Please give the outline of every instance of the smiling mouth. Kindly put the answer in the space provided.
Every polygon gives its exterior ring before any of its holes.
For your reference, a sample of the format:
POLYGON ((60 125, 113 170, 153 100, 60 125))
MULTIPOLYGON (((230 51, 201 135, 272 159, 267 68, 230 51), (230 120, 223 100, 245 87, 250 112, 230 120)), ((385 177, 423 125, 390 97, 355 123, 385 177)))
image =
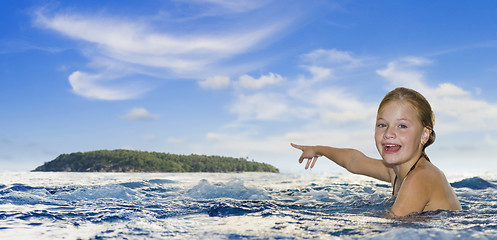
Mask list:
POLYGON ((385 144, 383 145, 385 152, 390 153, 394 153, 400 150, 401 146, 402 145, 390 144, 385 144))

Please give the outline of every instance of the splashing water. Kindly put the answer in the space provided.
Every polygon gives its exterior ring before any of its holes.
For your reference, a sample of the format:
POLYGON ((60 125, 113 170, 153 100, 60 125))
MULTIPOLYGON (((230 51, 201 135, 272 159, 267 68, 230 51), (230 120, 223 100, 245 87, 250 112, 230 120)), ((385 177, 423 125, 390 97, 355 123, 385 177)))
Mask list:
POLYGON ((452 185, 459 197, 464 210, 455 212, 441 211, 420 214, 409 221, 387 219, 382 216, 392 203, 390 199, 391 187, 387 184, 369 178, 348 174, 317 174, 313 172, 296 174, 241 173, 231 174, 187 173, 182 174, 94 173, 0 173, 0 239, 58 239, 62 237, 69 239, 280 239, 334 238, 344 239, 497 239, 497 189, 494 176, 460 177, 454 176, 452 185))

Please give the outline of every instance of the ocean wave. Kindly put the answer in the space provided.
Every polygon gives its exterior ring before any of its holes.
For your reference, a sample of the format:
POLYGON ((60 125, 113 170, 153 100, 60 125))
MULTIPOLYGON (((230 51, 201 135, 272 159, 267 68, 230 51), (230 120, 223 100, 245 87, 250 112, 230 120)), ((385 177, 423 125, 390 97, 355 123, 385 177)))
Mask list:
POLYGON ((195 199, 206 199, 225 198, 229 198, 243 200, 267 200, 271 199, 267 192, 263 189, 251 188, 245 187, 242 180, 235 178, 226 183, 222 183, 210 184, 208 180, 202 179, 198 184, 187 191, 186 194, 188 196, 195 199))
POLYGON ((19 184, 14 184, 10 187, 7 187, 0 191, 0 204, 11 203, 9 204, 21 205, 52 204, 57 204, 57 201, 51 198, 50 192, 46 189, 42 187, 32 187, 27 185, 19 184))
POLYGON ((452 183, 451 186, 455 188, 467 188, 475 190, 478 190, 490 188, 496 188, 496 185, 479 177, 474 177, 470 178, 464 179, 463 180, 456 182, 452 183))
POLYGON ((27 204, 35 205, 36 204, 45 204, 62 205, 82 201, 112 201, 119 200, 132 201, 137 199, 137 192, 124 186, 112 184, 101 186, 89 186, 67 187, 33 187, 19 184, 15 184, 11 187, 0 191, 0 203, 8 203, 20 205, 27 204))
POLYGON ((221 201, 223 202, 218 202, 214 204, 209 208, 208 212, 209 216, 213 217, 240 216, 252 213, 266 212, 261 215, 266 216, 271 215, 273 210, 279 208, 270 202, 266 201, 221 201))
POLYGON ((146 181, 149 183, 156 184, 175 184, 179 182, 177 181, 167 179, 151 179, 146 181))
POLYGON ((118 200, 122 200, 131 201, 137 199, 137 192, 133 190, 123 186, 116 184, 108 184, 110 185, 96 186, 84 186, 72 188, 72 191, 61 191, 53 194, 53 197, 58 200, 64 200, 69 202, 74 201, 84 201, 107 200, 111 201, 118 200))

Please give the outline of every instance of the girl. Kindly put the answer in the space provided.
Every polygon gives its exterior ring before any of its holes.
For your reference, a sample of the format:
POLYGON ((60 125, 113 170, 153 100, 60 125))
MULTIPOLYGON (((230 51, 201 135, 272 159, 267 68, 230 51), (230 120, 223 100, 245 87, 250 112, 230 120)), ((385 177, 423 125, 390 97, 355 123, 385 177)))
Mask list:
POLYGON ((411 89, 403 88, 397 88, 387 94, 383 99, 378 108, 375 132, 376 146, 383 160, 373 159, 354 149, 345 149, 323 146, 306 146, 290 144, 294 147, 303 151, 298 163, 301 163, 307 158, 305 169, 313 167, 318 157, 324 156, 353 173, 368 176, 391 183, 393 187, 393 195, 396 199, 389 212, 390 216, 405 216, 412 213, 439 210, 462 210, 458 199, 442 171, 432 164, 424 150, 435 141, 434 122, 434 114, 428 101, 419 93, 411 89))

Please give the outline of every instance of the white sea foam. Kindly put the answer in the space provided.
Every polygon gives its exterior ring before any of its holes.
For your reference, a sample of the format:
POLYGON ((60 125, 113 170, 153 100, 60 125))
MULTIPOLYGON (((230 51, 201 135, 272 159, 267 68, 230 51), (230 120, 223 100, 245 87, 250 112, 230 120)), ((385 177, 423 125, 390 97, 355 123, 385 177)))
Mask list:
POLYGON ((78 187, 74 187, 74 189, 68 190, 64 190, 53 194, 55 199, 59 200, 72 201, 76 201, 103 200, 121 200, 132 201, 137 199, 137 193, 133 190, 123 186, 114 184, 109 184, 111 185, 96 186, 78 187))
POLYGON ((216 184, 210 184, 208 180, 202 179, 199 184, 188 190, 186 195, 193 198, 200 199, 226 198, 230 198, 242 200, 266 200, 270 199, 267 193, 262 189, 253 188, 249 188, 245 187, 243 181, 239 179, 235 178, 226 183, 221 182, 216 184))

